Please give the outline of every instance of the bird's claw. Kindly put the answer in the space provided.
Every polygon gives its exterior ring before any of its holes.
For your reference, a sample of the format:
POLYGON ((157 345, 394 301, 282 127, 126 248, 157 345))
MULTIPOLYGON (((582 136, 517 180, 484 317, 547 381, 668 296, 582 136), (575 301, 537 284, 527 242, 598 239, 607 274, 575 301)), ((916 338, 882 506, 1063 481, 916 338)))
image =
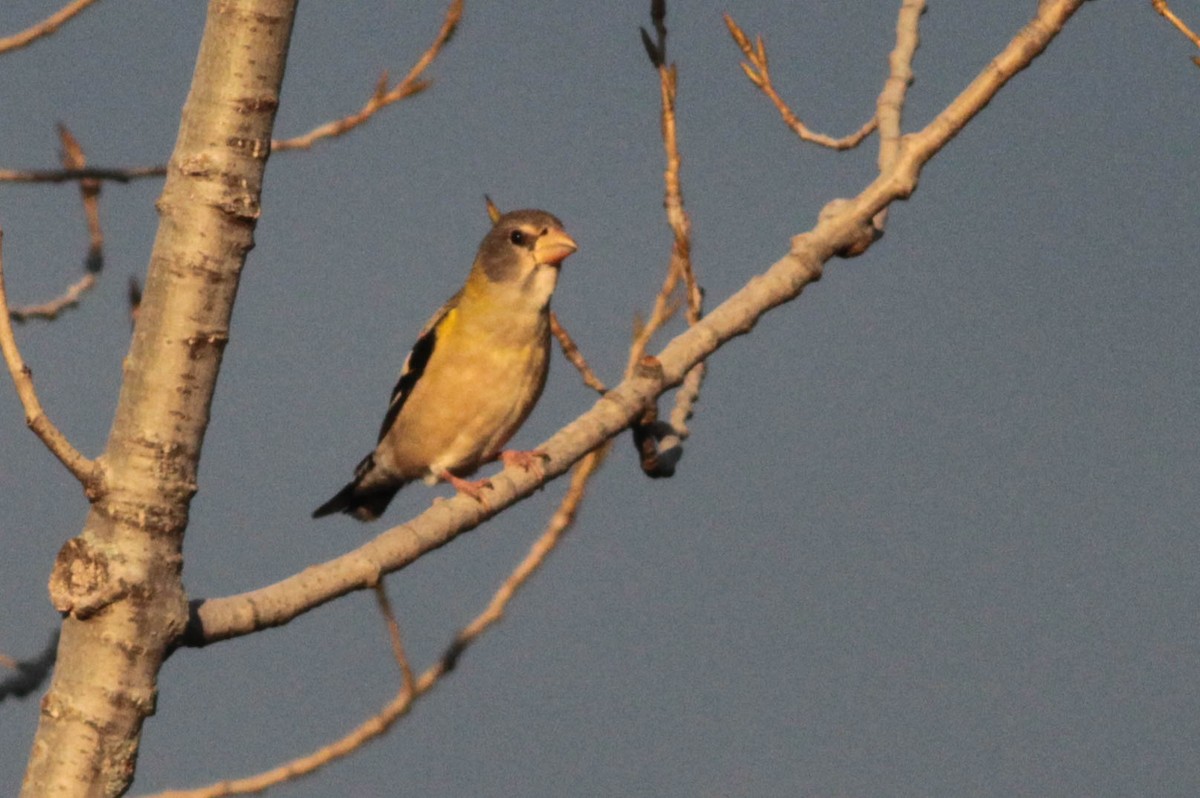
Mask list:
POLYGON ((549 455, 541 450, 520 451, 516 450, 505 450, 500 453, 499 458, 505 467, 514 466, 519 466, 525 471, 534 470, 540 480, 544 473, 544 463, 549 460, 549 455))
POLYGON ((473 481, 460 478, 444 470, 440 475, 443 480, 450 484, 460 493, 469 496, 487 508, 488 504, 482 492, 493 487, 491 480, 486 478, 473 481))

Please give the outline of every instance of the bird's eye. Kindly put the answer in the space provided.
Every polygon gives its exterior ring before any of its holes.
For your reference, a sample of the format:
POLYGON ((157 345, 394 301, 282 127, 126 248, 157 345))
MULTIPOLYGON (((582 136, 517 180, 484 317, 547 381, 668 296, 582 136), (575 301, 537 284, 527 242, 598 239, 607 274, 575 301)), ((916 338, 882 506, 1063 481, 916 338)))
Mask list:
POLYGON ((512 244, 519 246, 523 246, 526 241, 526 234, 520 230, 513 230, 510 234, 509 238, 512 244))

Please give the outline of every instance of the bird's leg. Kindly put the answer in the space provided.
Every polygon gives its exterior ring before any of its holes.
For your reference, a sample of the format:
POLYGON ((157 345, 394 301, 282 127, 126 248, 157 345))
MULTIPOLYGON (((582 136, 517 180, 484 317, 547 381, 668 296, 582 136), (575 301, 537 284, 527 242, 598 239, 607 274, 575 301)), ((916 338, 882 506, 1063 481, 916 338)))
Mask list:
MULTIPOLYGON (((517 450, 504 450, 495 458, 502 462, 505 467, 516 465, 527 471, 534 470, 539 479, 543 476, 544 470, 543 462, 549 458, 548 454, 540 450, 521 451, 517 450)), ((444 469, 437 473, 438 478, 450 484, 458 491, 469 496, 484 505, 488 504, 483 494, 483 490, 493 488, 491 480, 487 478, 473 481, 462 479, 444 469)))
POLYGON ((459 492, 467 495, 486 506, 487 502, 482 494, 482 490, 492 488, 491 480, 486 478, 474 481, 466 480, 458 477, 443 469, 437 476, 450 484, 459 492))

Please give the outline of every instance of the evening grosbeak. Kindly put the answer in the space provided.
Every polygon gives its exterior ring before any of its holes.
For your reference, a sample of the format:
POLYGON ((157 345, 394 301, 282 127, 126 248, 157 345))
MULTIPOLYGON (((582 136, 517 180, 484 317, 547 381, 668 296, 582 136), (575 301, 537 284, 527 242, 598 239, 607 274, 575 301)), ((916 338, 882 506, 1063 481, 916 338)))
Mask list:
POLYGON ((464 286, 426 324, 406 360, 381 426, 377 447, 356 466, 354 479, 312 514, 315 519, 341 511, 365 522, 377 519, 402 485, 420 478, 430 484, 443 480, 478 499, 486 480, 470 482, 463 479, 484 463, 497 459, 529 467, 538 453, 501 451, 503 447, 526 419, 545 386, 550 347, 549 305, 562 261, 578 248, 556 217, 540 210, 517 210, 500 216, 483 240, 464 286))

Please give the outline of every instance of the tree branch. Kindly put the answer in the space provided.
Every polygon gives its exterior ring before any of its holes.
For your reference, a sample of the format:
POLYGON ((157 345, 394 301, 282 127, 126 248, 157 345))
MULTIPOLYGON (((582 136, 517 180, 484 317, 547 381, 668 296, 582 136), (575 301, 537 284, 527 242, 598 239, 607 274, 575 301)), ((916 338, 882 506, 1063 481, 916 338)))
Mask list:
MULTIPOLYGON (((653 2, 651 13, 658 36, 657 44, 649 42, 648 34, 642 31, 643 39, 659 78, 660 90, 660 120, 666 167, 664 171, 664 209, 674 237, 665 280, 646 323, 635 335, 630 350, 627 374, 641 362, 650 338, 673 313, 675 308, 672 296, 678 284, 682 280, 686 307, 685 316, 689 325, 695 325, 702 316, 703 293, 695 274, 691 259, 691 222, 685 208, 681 185, 681 158, 678 146, 676 111, 678 76, 676 64, 663 64, 666 48, 665 3, 653 2)), ((706 363, 700 362, 689 371, 684 389, 677 392, 671 418, 678 426, 659 421, 657 404, 650 407, 633 430, 633 441, 643 472, 652 478, 671 477, 682 452, 682 442, 688 435, 686 422, 691 416, 706 370, 706 363)))
POLYGON ((912 85, 914 77, 912 62, 919 45, 919 20, 925 9, 925 0, 904 0, 899 13, 896 28, 896 44, 889 56, 889 74, 877 101, 877 117, 879 121, 880 141, 878 164, 881 173, 890 168, 899 151, 902 128, 902 114, 908 88, 912 85))
POLYGON ((403 643, 399 626, 383 581, 374 587, 377 603, 388 630, 389 638, 393 651, 393 655, 401 674, 401 691, 411 693, 413 686, 413 673, 403 643))
POLYGON ((0 54, 27 46, 36 40, 53 34, 60 26, 93 4, 97 0, 71 0, 67 5, 44 20, 18 33, 0 39, 0 54))
MULTIPOLYGON (((896 44, 889 57, 889 74, 877 101, 876 119, 879 123, 879 142, 878 166, 881 173, 890 169, 899 152, 902 132, 902 115, 908 89, 912 84, 914 77, 912 62, 919 44, 919 20, 925 9, 925 0, 903 0, 898 17, 896 31, 896 44)), ((877 235, 882 235, 886 226, 888 210, 884 208, 873 221, 877 235)))
POLYGON ((101 180, 122 183, 127 183, 137 179, 166 176, 167 166, 161 164, 149 166, 121 168, 90 168, 47 170, 22 170, 0 169, 0 182, 25 183, 57 183, 86 180, 101 180))
MULTIPOLYGON (((1162 16, 1169 22, 1195 46, 1200 47, 1200 36, 1193 32, 1188 25, 1171 10, 1165 0, 1150 0, 1154 10, 1162 16)), ((1200 57, 1193 57, 1193 62, 1200 66, 1200 57)))
POLYGON ((855 149, 877 126, 879 117, 873 116, 858 131, 841 138, 834 138, 825 134, 814 132, 803 123, 780 96, 774 87, 770 77, 769 64, 764 42, 759 35, 753 44, 727 12, 723 17, 731 36, 748 61, 740 64, 747 77, 774 105, 789 128, 802 140, 837 150, 855 149))
POLYGON ((45 445, 80 482, 88 493, 93 495, 97 488, 99 472, 94 461, 88 459, 77 450, 50 420, 43 409, 33 384, 32 371, 24 362, 15 340, 5 286, 2 250, 3 231, 0 231, 0 347, 24 410, 27 424, 45 445))
POLYGON ((556 313, 551 310, 550 315, 550 324, 551 332, 559 343, 564 355, 576 368, 579 372, 585 385, 602 395, 607 391, 607 387, 591 368, 586 359, 571 336, 559 320, 556 313))
MULTIPOLYGON (((101 181, 94 179, 84 179, 79 181, 82 203, 89 234, 89 245, 84 261, 84 275, 68 287, 63 294, 47 302, 14 308, 9 312, 14 321, 24 322, 34 318, 52 320, 58 317, 63 311, 77 306, 83 296, 94 287, 104 264, 103 252, 104 238, 99 218, 99 195, 101 191, 101 181)), ((57 127, 61 145, 61 161, 66 169, 83 169, 86 165, 86 156, 80 144, 66 126, 60 123, 57 127)))
POLYGON ((337 137, 365 123, 376 113, 387 106, 417 94, 428 88, 429 82, 418 79, 434 61, 453 36, 462 18, 463 12, 463 0, 452 0, 435 39, 404 78, 394 88, 388 89, 388 75, 386 71, 379 77, 374 92, 360 111, 317 127, 305 134, 288 139, 272 141, 272 152, 309 148, 320 139, 337 137))

